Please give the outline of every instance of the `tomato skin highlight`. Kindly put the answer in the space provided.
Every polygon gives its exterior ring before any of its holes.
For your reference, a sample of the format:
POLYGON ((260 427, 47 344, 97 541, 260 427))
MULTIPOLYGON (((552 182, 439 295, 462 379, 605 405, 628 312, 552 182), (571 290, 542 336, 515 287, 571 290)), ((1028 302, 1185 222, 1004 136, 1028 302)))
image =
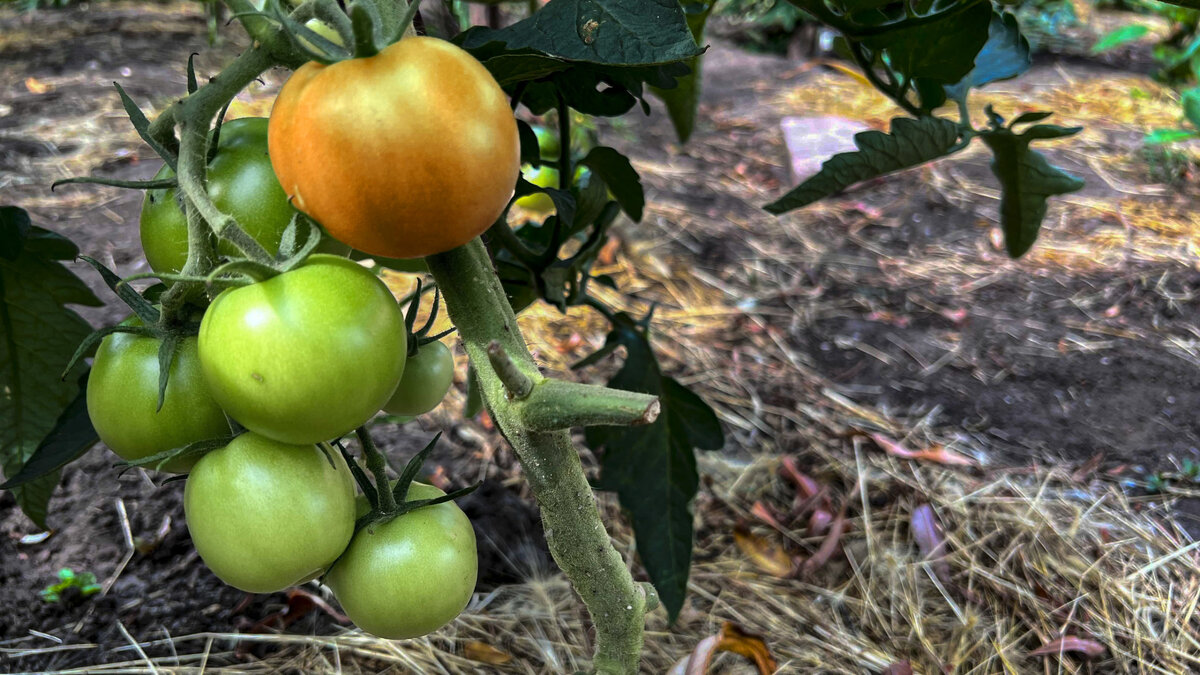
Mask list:
POLYGON ((408 37, 370 57, 346 60, 328 66, 311 62, 299 68, 285 84, 274 104, 268 133, 271 160, 285 192, 293 199, 293 205, 319 222, 335 238, 374 257, 413 258, 447 251, 468 242, 488 228, 502 213, 515 188, 520 159, 518 129, 506 95, 484 67, 468 53, 447 41, 428 37, 408 37))
MULTIPOLYGON (((89 417, 101 440, 123 459, 134 460, 186 445, 196 441, 228 435, 230 430, 225 415, 214 399, 202 375, 197 352, 197 340, 193 337, 182 339, 172 362, 162 409, 158 410, 159 367, 158 354, 161 341, 155 338, 125 333, 115 333, 103 339, 96 353, 87 385, 86 398, 89 417)), ((174 458, 162 467, 164 471, 178 473, 188 471, 197 460, 193 458, 174 458)))
POLYGON ((402 416, 417 416, 430 411, 437 407, 445 397, 454 380, 454 364, 453 357, 448 347, 439 340, 420 347, 416 354, 408 357, 403 375, 395 392, 383 409, 389 413, 402 416))
POLYGON ((341 257, 317 254, 296 269, 249 286, 224 290, 212 303, 201 322, 199 338, 200 363, 213 395, 224 410, 247 429, 281 442, 299 444, 320 442, 342 436, 371 418, 393 394, 404 369, 406 354, 404 318, 398 304, 382 281, 358 264, 341 257))
POLYGON ((355 501, 353 477, 343 457, 335 451, 327 455, 314 445, 289 445, 248 432, 236 437, 228 446, 203 455, 186 480, 184 496, 185 517, 195 548, 207 566, 225 583, 250 593, 276 592, 318 576, 341 555, 353 536, 355 501))
MULTIPOLYGON (((360 530, 325 579, 348 617, 363 630, 386 639, 404 639, 421 636, 438 629, 454 619, 468 605, 476 583, 478 563, 475 536, 469 519, 453 501, 417 509, 386 522, 376 523, 360 530)), ((406 497, 410 501, 434 498, 445 494, 435 487, 413 482, 406 497)))

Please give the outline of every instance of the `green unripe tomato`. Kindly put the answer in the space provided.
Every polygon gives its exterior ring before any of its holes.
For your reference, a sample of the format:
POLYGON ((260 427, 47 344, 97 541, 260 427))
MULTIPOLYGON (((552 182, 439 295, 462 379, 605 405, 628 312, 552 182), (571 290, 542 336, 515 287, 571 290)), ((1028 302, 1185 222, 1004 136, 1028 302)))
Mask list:
MULTIPOLYGON (((547 188, 558 188, 560 171, 547 163, 537 167, 533 167, 529 165, 522 166, 522 174, 526 180, 540 187, 547 188)), ((535 193, 518 198, 515 204, 525 210, 542 215, 547 215, 555 211, 555 206, 550 196, 544 193, 535 193)))
POLYGON ((316 254, 295 269, 262 282, 224 291, 212 302, 201 323, 199 338, 199 361, 215 399, 228 414, 251 431, 285 443, 314 443, 339 437, 370 419, 390 398, 404 372, 406 354, 404 317, 394 297, 380 279, 357 263, 336 256, 316 254))
POLYGON ((445 397, 454 380, 454 362, 450 349, 439 340, 420 347, 416 354, 408 357, 403 375, 395 392, 383 409, 388 413, 404 416, 415 416, 423 414, 436 408, 445 397))
MULTIPOLYGON (((136 460, 202 440, 228 435, 230 430, 224 414, 213 398, 201 372, 197 351, 197 339, 190 337, 181 340, 170 368, 162 409, 158 410, 160 340, 127 333, 115 333, 103 339, 96 353, 87 385, 86 398, 89 417, 100 439, 124 460, 136 460)), ((189 471, 196 458, 176 458, 164 465, 163 470, 176 473, 189 471)), ((141 324, 135 318, 128 323, 141 324)))
MULTIPOLYGON (((403 639, 421 636, 437 629, 454 619, 468 604, 476 583, 478 565, 475 536, 469 519, 453 501, 422 508, 360 530, 325 579, 348 617, 363 630, 386 639, 403 639)), ((434 498, 445 494, 435 487, 413 482, 406 497, 410 501, 434 498)))
POLYGON ((251 593, 275 592, 318 576, 344 552, 354 533, 355 493, 353 477, 340 452, 326 453, 314 445, 289 445, 248 432, 237 437, 226 446, 202 456, 187 478, 184 496, 185 517, 195 548, 206 565, 225 583, 251 593))
MULTIPOLYGON (((208 167, 207 180, 208 194, 219 210, 233 217, 247 233, 273 255, 278 252, 283 233, 296 214, 273 171, 267 151, 267 118, 242 118, 225 122, 221 127, 217 152, 208 167)), ((178 273, 185 264, 188 250, 186 217, 180 207, 178 189, 147 190, 140 218, 140 236, 145 255, 152 269, 160 273, 178 273)), ((323 234, 317 251, 345 255, 350 248, 323 234)), ((217 248, 219 255, 239 256, 238 249, 228 242, 220 242, 217 248)), ((164 164, 154 178, 170 178, 175 173, 164 164)))

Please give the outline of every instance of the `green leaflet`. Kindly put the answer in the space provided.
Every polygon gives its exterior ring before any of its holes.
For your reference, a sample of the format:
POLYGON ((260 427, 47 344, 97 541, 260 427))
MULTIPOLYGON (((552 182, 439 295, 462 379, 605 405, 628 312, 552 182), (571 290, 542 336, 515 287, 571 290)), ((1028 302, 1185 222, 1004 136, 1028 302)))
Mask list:
MULTIPOLYGON (((14 207, 0 207, 0 338, 0 463, 6 476, 16 476, 76 396, 83 365, 77 366, 64 381, 59 377, 80 342, 91 332, 90 326, 66 305, 73 304, 97 306, 101 304, 84 283, 58 261, 74 259, 79 250, 67 239, 39 227, 32 226, 25 211, 14 207)), ((23 511, 40 527, 44 528, 49 498, 58 480, 58 470, 11 490, 23 511)))
POLYGON ((1018 258, 1028 251, 1036 240, 1048 206, 1047 199, 1052 196, 1068 193, 1083 188, 1084 181, 1050 165, 1044 156, 1028 147, 1033 140, 1065 137, 1080 132, 1080 127, 1069 128, 1052 125, 1035 125, 1019 136, 1009 128, 999 128, 981 133, 981 138, 993 153, 992 170, 1001 183, 1001 222, 1007 250, 1011 257, 1018 258))
POLYGON ((915 119, 902 117, 893 119, 891 133, 868 131, 856 134, 854 140, 859 151, 837 154, 823 164, 821 170, 779 199, 763 207, 769 212, 777 215, 802 207, 839 192, 856 183, 899 170, 919 165, 953 153, 959 140, 960 128, 956 123, 934 117, 915 119))

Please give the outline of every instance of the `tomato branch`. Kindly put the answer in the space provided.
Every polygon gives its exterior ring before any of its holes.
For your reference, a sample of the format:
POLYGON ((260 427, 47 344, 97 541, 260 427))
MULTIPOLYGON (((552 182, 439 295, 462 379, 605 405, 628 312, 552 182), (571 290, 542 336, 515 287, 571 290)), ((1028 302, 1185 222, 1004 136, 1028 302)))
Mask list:
POLYGON ((650 424, 656 420, 661 410, 661 406, 657 397, 646 394, 560 380, 548 379, 533 387, 530 393, 520 404, 521 417, 529 428, 536 431, 549 431, 588 426, 608 425, 631 426, 650 424))
MULTIPOLYGON (((644 585, 635 583, 620 553, 614 547, 601 520, 595 498, 567 429, 548 431, 531 428, 523 416, 523 402, 512 400, 487 351, 501 348, 508 357, 505 364, 541 386, 545 384, 519 330, 516 320, 483 242, 478 238, 460 248, 425 258, 445 298, 446 307, 462 339, 476 373, 482 394, 492 417, 521 460, 522 469, 540 506, 547 542, 553 558, 568 577, 588 609, 597 632, 593 669, 602 674, 638 673, 646 609, 655 603, 644 585)), ((594 406, 575 389, 571 391, 576 409, 594 406)))

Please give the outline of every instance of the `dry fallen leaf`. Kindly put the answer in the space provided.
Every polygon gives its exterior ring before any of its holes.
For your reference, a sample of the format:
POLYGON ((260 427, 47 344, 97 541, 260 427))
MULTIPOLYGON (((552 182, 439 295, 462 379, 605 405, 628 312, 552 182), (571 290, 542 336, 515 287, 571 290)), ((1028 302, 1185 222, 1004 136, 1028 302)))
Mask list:
POLYGON ((1030 656, 1060 655, 1066 652, 1076 652, 1092 658, 1103 654, 1108 650, 1104 645, 1094 640, 1070 636, 1062 636, 1030 652, 1030 656))
POLYGON ((25 86, 30 93, 37 94, 44 94, 54 89, 53 85, 43 83, 32 77, 28 77, 25 81, 25 86))
POLYGON ((737 546, 750 560, 755 566, 767 573, 780 578, 785 578, 793 574, 794 564, 792 558, 778 544, 739 527, 734 532, 734 539, 737 546))
POLYGON ((751 514, 766 524, 783 533, 788 531, 780 522, 773 509, 761 501, 756 501, 751 508, 751 514))
POLYGON ((870 438, 887 453, 899 457, 916 460, 926 460, 947 465, 972 466, 978 465, 975 461, 940 445, 933 446, 929 448, 915 451, 906 448, 898 442, 878 433, 870 433, 870 438))
POLYGON ((492 665, 501 665, 509 663, 513 658, 511 654, 500 650, 486 643, 478 641, 469 641, 464 645, 463 654, 467 659, 478 662, 485 663, 492 665))
POLYGON ((597 262, 601 265, 606 266, 614 264, 621 246, 621 240, 615 236, 610 236, 607 242, 601 248, 597 256, 597 262))
POLYGON ((801 471, 798 466, 794 457, 786 456, 782 458, 782 473, 796 485, 799 492, 804 498, 811 498, 817 495, 820 491, 820 485, 817 481, 801 471))
POLYGON ((667 675, 705 675, 717 653, 724 651, 739 654, 754 663, 760 675, 769 675, 777 670, 778 666, 764 640, 759 636, 748 633, 731 622, 725 622, 718 634, 701 640, 690 655, 677 662, 667 675))

